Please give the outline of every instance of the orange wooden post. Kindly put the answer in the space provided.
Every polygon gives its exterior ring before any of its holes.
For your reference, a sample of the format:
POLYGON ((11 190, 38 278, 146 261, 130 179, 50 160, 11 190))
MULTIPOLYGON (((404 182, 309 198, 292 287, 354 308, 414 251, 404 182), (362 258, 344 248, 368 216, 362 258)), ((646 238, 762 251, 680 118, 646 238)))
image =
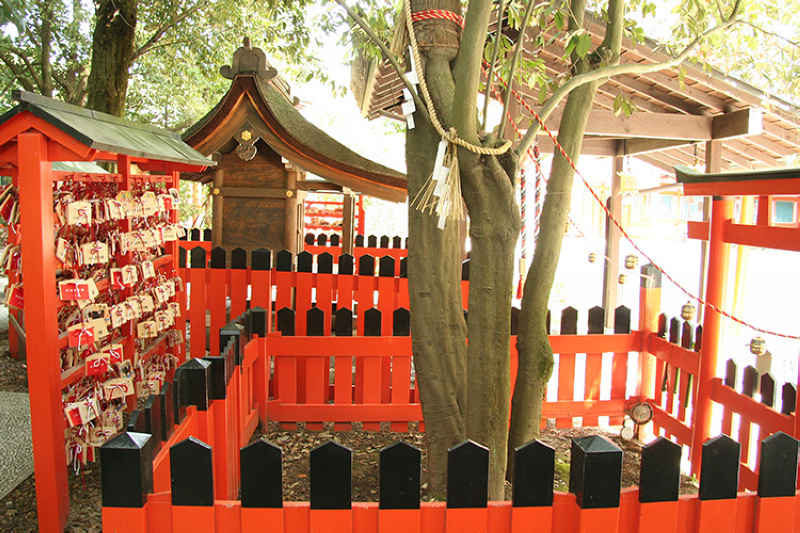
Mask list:
POLYGON ((656 361, 654 356, 649 353, 650 336, 658 333, 658 318, 660 313, 662 273, 650 264, 641 267, 640 303, 639 312, 639 328, 642 333, 642 345, 639 351, 639 372, 637 386, 637 392, 640 400, 656 399, 657 389, 660 385, 656 383, 656 361))
POLYGON ((241 506, 239 501, 233 500, 216 500, 214 505, 215 509, 215 532, 238 533, 241 531, 241 506))
POLYGON ((54 222, 52 184, 45 137, 37 133, 23 133, 18 136, 19 167, 20 221, 27 237, 22 242, 22 254, 25 259, 22 266, 25 283, 25 303, 26 321, 28 325, 27 350, 29 377, 31 424, 40 530, 47 532, 62 531, 69 512, 69 499, 64 438, 65 421, 61 405, 60 360, 57 310, 59 305, 55 289, 54 222))
POLYGON ((725 499, 721 500, 699 500, 697 531, 699 533, 708 533, 726 531, 735 531, 737 515, 737 499, 725 499))
POLYGON ((190 506, 172 505, 172 533, 215 533, 216 529, 215 506, 190 506))
POLYGON ((208 309, 210 313, 209 351, 211 355, 218 355, 220 351, 223 347, 219 345, 219 330, 226 324, 227 320, 226 298, 227 272, 224 267, 224 263, 218 266, 214 263, 216 258, 212 255, 212 262, 209 274, 208 309))
POLYGON ((321 309, 324 313, 325 318, 323 326, 323 332, 325 336, 331 336, 332 313, 333 291, 333 283, 334 275, 330 273, 318 273, 316 276, 316 306, 321 309))
POLYGON ((487 531, 487 516, 488 510, 485 506, 484 508, 448 508, 446 512, 446 516, 445 533, 483 533, 487 531))
POLYGON ((241 508, 241 529, 242 533, 284 533, 284 509, 280 508, 241 508))
POLYGON ((230 277, 230 316, 233 318, 237 317, 245 312, 247 308, 247 295, 248 289, 246 255, 244 252, 237 249, 231 253, 231 267, 228 272, 230 277))
POLYGON ((679 501, 665 501, 661 502, 641 503, 639 513, 639 526, 637 531, 643 532, 662 533, 675 533, 678 531, 679 501))
POLYGON ((553 506, 545 507, 512 507, 511 514, 511 533, 523 533, 531 531, 534 527, 536 531, 548 533, 553 529, 553 506))
POLYGON ((793 531, 795 523, 796 501, 797 498, 793 496, 787 497, 765 498, 758 498, 756 505, 756 518, 755 533, 770 533, 782 531, 793 531))
POLYGON ((421 527, 420 518, 421 512, 417 509, 380 509, 378 512, 378 529, 379 533, 419 533, 421 527))
POLYGON ((121 533, 147 533, 149 529, 147 508, 149 504, 141 508, 102 507, 102 523, 104 531, 111 531, 121 533))
POLYGON ((205 263, 196 265, 194 259, 199 263, 201 258, 206 258, 206 251, 199 248, 193 248, 190 254, 191 263, 188 278, 191 288, 188 314, 191 328, 190 353, 191 357, 204 357, 206 353, 206 342, 205 333, 206 329, 207 277, 207 271, 205 263))
POLYGON ((710 225, 708 263, 708 276, 704 312, 703 334, 704 340, 701 350, 700 366, 697 387, 697 401, 694 407, 693 437, 690 455, 692 472, 699 475, 703 442, 712 435, 712 418, 713 402, 711 398, 712 379, 716 376, 722 317, 716 309, 722 309, 727 285, 727 276, 730 245, 724 242, 724 229, 726 222, 732 217, 733 202, 726 198, 714 198, 712 206, 712 217, 710 225))

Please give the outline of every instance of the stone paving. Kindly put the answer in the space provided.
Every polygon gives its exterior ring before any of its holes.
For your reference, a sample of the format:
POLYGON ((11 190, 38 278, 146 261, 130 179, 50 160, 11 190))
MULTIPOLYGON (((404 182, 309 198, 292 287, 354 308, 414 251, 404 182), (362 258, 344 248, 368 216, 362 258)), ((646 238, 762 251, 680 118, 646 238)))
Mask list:
POLYGON ((29 395, 25 393, 10 392, 0 391, 0 498, 2 498, 33 473, 33 461, 30 421, 29 395))

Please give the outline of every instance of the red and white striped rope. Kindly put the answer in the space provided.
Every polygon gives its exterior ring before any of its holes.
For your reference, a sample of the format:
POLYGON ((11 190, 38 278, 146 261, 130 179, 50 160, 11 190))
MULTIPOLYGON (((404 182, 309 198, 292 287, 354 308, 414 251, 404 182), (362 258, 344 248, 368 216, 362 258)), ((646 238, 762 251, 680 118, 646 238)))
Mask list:
POLYGON ((417 22, 425 20, 440 19, 445 19, 457 23, 462 29, 464 26, 464 17, 448 10, 425 10, 412 13, 411 19, 413 22, 417 22))
MULTIPOLYGON (((696 295, 687 289, 669 274, 646 253, 637 244, 622 226, 620 222, 615 218, 583 175, 558 141, 556 137, 546 126, 535 110, 531 108, 517 92, 512 89, 512 93, 515 97, 535 118, 545 133, 550 137, 561 154, 568 161, 575 172, 581 179, 595 200, 602 208, 610 220, 620 231, 624 238, 630 242, 634 249, 648 261, 659 271, 678 289, 691 299, 697 301, 699 305, 704 305, 723 316, 754 331, 765 334, 793 340, 800 340, 800 336, 782 333, 756 326, 739 318, 696 295)), ((507 112, 507 117, 517 132, 521 133, 511 115, 507 112)), ((494 76, 507 88, 507 84, 496 71, 494 76)), ((492 87, 495 94, 497 94, 496 88, 492 87)), ((483 68, 485 76, 487 71, 483 68)))

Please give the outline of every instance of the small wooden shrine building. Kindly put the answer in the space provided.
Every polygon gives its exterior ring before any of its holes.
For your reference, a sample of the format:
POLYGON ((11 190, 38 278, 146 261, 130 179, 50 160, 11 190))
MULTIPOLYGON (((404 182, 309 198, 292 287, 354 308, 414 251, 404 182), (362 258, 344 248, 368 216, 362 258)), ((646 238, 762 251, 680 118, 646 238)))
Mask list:
POLYGON ((183 135, 185 142, 203 154, 213 157, 218 163, 218 167, 201 173, 184 174, 183 178, 211 184, 213 198, 212 245, 229 248, 240 247, 247 250, 258 248, 287 249, 295 253, 302 250, 304 199, 308 191, 340 191, 344 192, 342 240, 345 247, 353 244, 355 192, 397 202, 405 200, 407 194, 405 175, 373 162, 351 151, 305 119, 298 110, 299 99, 291 97, 289 86, 268 62, 262 49, 252 47, 247 37, 242 46, 234 52, 233 65, 220 68, 221 75, 232 80, 229 90, 215 107, 183 135), (308 172, 320 177, 324 180, 305 180, 308 172))

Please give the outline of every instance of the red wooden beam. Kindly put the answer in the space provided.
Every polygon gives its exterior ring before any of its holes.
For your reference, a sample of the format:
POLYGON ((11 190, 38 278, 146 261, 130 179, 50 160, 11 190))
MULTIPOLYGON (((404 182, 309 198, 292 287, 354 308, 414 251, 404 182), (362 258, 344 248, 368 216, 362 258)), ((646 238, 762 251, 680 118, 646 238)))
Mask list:
POLYGON ((687 445, 691 443, 692 435, 692 429, 688 427, 665 411, 652 400, 649 402, 654 412, 652 421, 656 425, 666 430, 667 432, 676 437, 679 443, 687 445))
POLYGON ((696 352, 671 343, 653 333, 648 338, 649 342, 644 346, 645 350, 655 356, 660 360, 665 361, 672 367, 676 367, 691 374, 696 375, 699 369, 699 365, 700 355, 696 352))
POLYGON ((770 434, 782 431, 788 434, 792 434, 793 428, 793 419, 747 396, 738 393, 733 389, 724 385, 722 378, 714 378, 711 384, 711 400, 724 405, 729 409, 735 412, 748 421, 759 425, 765 431, 770 434))
POLYGON ((780 250, 795 251, 800 251, 800 228, 785 227, 761 225, 755 225, 735 224, 732 220, 728 220, 724 228, 724 239, 726 243, 763 247, 780 250))

